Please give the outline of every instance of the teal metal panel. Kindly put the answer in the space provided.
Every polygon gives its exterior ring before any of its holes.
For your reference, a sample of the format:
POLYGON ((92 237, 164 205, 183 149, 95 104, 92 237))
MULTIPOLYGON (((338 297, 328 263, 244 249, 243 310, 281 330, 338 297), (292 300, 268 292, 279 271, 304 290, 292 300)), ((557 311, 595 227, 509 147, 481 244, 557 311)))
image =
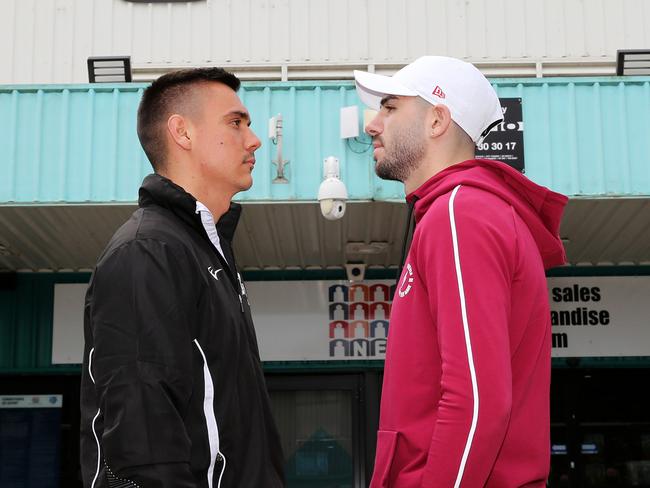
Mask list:
POLYGON ((570 196, 629 196, 650 195, 650 167, 649 163, 650 145, 650 77, 613 78, 565 78, 526 80, 501 80, 494 85, 500 97, 521 97, 523 101, 524 137, 526 173, 532 180, 570 196))
MULTIPOLYGON (((382 182, 374 174, 370 150, 360 151, 370 147, 352 141, 352 150, 339 135, 339 111, 341 107, 360 104, 353 84, 348 82, 292 82, 288 83, 245 83, 240 92, 241 99, 251 112, 253 129, 263 141, 263 147, 256 153, 257 163, 254 172, 254 183, 252 189, 238 196, 238 200, 273 200, 277 201, 292 200, 315 200, 322 177, 323 158, 331 155, 339 158, 341 165, 341 176, 347 186, 350 199, 399 199, 403 197, 402 185, 394 182, 382 182), (277 147, 269 140, 265 139, 268 119, 279 113, 283 114, 283 158, 290 161, 286 171, 289 184, 272 184, 277 168, 272 162, 276 156, 277 147), (379 188, 379 192, 374 192, 372 188, 379 188)), ((368 145, 371 139, 365 135, 368 145)))
MULTIPOLYGON (((113 85, 18 86, 0 87, 0 112, 9 126, 0 133, 0 202, 6 204, 134 202, 140 181, 151 170, 135 133, 135 113, 145 84, 117 84, 113 85)), ((523 99, 524 136, 526 173, 534 181, 571 196, 627 196, 650 195, 650 166, 647 161, 650 150, 650 77, 620 78, 497 79, 493 83, 500 97, 519 97, 523 99)), ((402 184, 380 180, 374 175, 372 154, 368 147, 353 141, 348 144, 339 138, 339 108, 349 105, 360 105, 352 82, 309 82, 245 82, 239 95, 252 114, 253 128, 265 145, 258 151, 253 188, 236 198, 246 201, 269 201, 314 200, 322 177, 322 160, 332 154, 340 159, 343 178, 353 199, 402 200, 402 184), (286 172, 290 184, 272 184, 276 148, 266 137, 268 118, 281 112, 284 119, 284 158, 290 161, 286 172)))
POLYGON ((0 142, 0 160, 2 175, 0 179, 0 201, 23 203, 62 202, 130 202, 136 198, 139 180, 149 172, 148 163, 139 145, 135 131, 135 114, 143 87, 122 86, 95 89, 87 86, 46 87, 27 89, 0 90, 0 113, 8 113, 10 128, 7 140, 0 142))

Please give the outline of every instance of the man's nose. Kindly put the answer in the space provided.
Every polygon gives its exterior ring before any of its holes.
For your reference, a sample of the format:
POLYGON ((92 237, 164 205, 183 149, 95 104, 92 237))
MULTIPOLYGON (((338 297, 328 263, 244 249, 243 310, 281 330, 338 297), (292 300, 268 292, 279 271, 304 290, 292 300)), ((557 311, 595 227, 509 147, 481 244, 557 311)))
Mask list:
POLYGON ((379 113, 367 124, 365 128, 365 132, 371 136, 375 137, 381 133, 383 129, 381 122, 379 119, 379 113))
POLYGON ((252 130, 250 130, 250 134, 247 143, 246 149, 252 153, 253 152, 260 148, 262 144, 260 140, 252 130))

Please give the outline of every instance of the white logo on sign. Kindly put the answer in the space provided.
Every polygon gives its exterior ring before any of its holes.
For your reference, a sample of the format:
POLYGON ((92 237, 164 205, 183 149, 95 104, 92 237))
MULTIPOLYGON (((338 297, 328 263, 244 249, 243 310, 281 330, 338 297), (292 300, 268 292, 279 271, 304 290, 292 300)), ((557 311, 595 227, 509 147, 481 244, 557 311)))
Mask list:
POLYGON ((221 270, 222 272, 222 268, 218 269, 215 270, 211 265, 208 269, 209 273, 218 281, 219 281, 218 274, 221 270))
POLYGON ((412 287, 412 284, 414 281, 412 268, 410 264, 407 263, 406 270, 398 291, 400 298, 404 298, 410 291, 412 287))

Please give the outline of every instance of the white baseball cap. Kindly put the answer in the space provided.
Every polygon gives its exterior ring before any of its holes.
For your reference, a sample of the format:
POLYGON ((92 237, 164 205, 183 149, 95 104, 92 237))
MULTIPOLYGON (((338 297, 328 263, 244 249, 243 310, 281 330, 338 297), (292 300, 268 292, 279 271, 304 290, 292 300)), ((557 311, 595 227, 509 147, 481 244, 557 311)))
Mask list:
POLYGON ((503 120, 501 105, 494 89, 482 73, 472 64, 454 58, 438 56, 423 56, 401 69, 391 77, 355 70, 354 73, 358 95, 363 103, 372 109, 379 110, 381 99, 388 95, 405 96, 419 96, 433 105, 444 104, 449 108, 452 118, 471 138, 476 144, 480 144, 490 131, 494 127, 503 120))

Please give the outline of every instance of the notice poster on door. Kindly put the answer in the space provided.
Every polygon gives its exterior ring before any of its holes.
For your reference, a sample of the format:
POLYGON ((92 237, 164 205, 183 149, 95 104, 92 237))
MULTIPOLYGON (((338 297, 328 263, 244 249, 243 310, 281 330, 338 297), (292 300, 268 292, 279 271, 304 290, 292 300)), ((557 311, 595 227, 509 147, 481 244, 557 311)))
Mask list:
POLYGON ((0 395, 0 487, 59 488, 61 434, 62 430, 62 395, 58 394, 30 395, 0 395))

